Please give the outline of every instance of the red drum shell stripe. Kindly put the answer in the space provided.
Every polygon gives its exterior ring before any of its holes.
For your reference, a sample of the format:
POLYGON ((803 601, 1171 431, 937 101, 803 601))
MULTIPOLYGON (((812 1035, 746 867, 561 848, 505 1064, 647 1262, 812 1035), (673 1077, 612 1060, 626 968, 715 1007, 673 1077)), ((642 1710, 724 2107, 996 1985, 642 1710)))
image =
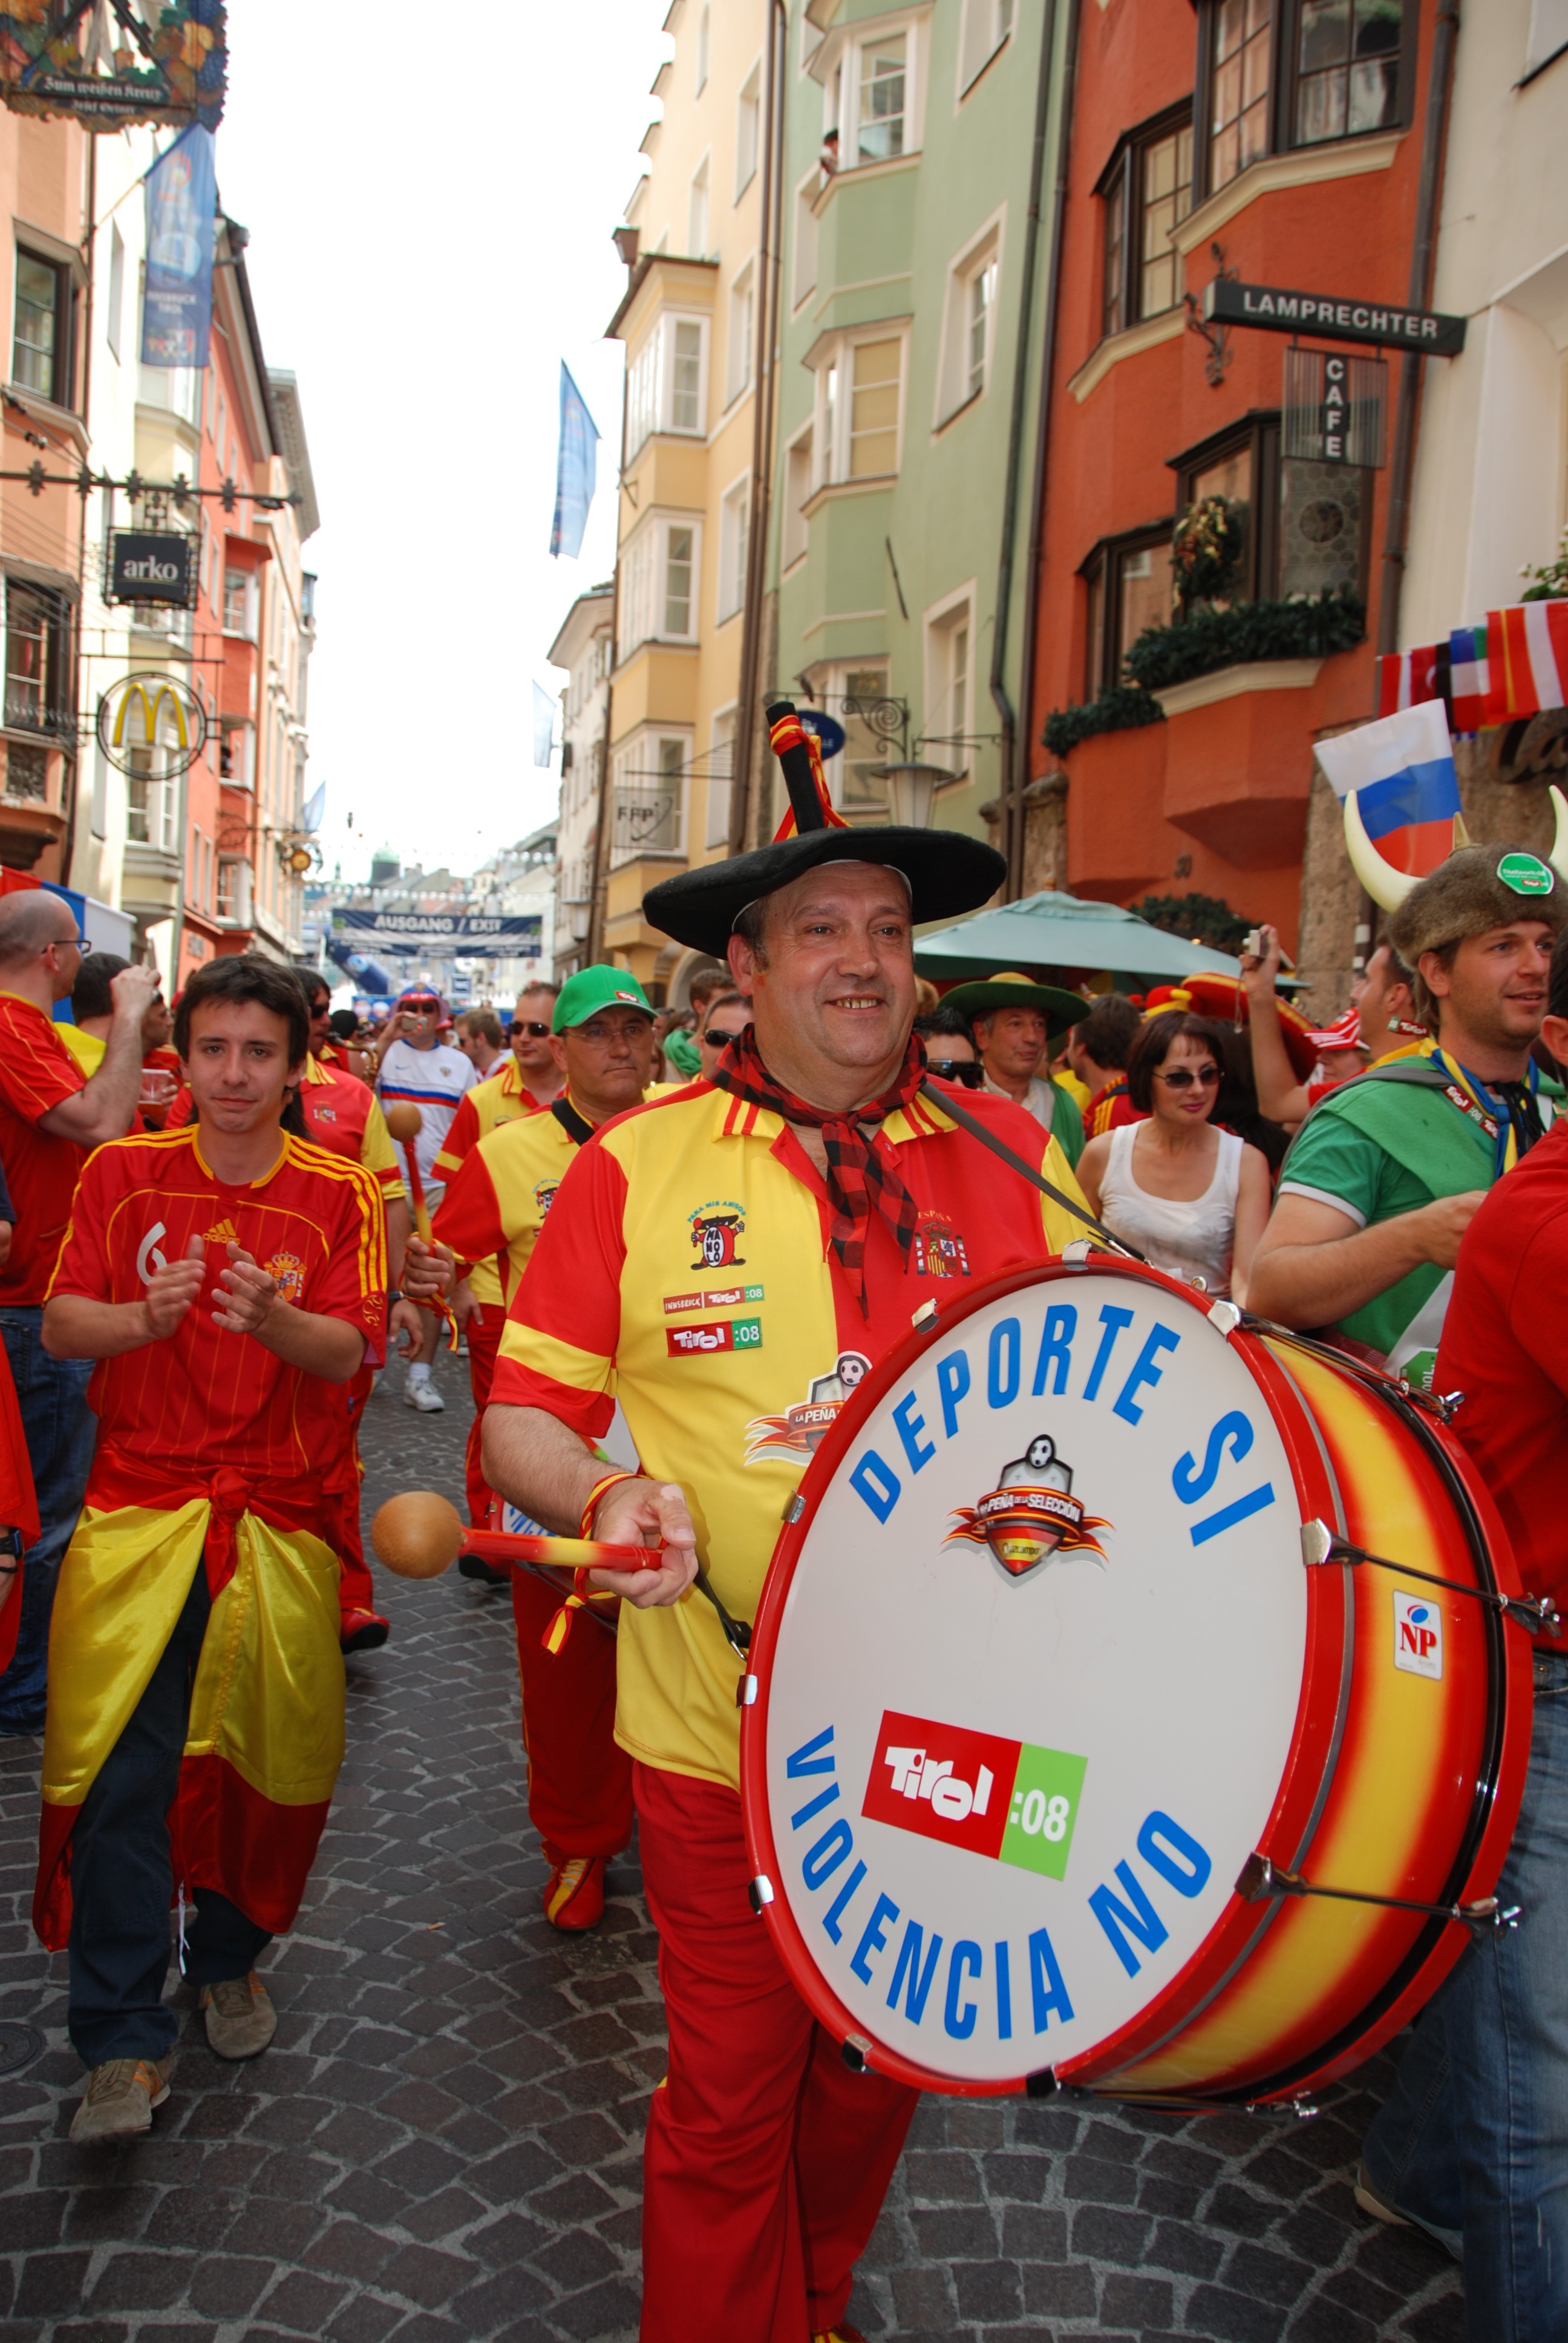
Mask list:
MULTIPOLYGON (((1303 1566, 1308 1577, 1307 1659, 1289 1763, 1258 1851, 1317 1884, 1446 1904, 1491 1893, 1507 1851, 1529 1756, 1531 1647, 1523 1628, 1461 1595, 1441 1595, 1450 1657, 1429 1729, 1417 1729, 1422 1711, 1401 1696, 1412 1681, 1392 1668, 1393 1574, 1372 1566, 1303 1566), (1373 1795, 1373 1769, 1402 1785, 1409 1810, 1387 1815, 1387 1795, 1373 1795)), ((1128 2097, 1253 2099, 1291 2095, 1361 2065, 1426 2001, 1470 1942, 1464 1927, 1360 1904, 1300 1897, 1251 1905, 1236 1896, 1197 1954, 1126 2028, 1059 2070, 1057 2080, 1128 2097)), ((1454 1437, 1428 1418, 1408 1423, 1355 1373, 1295 1343, 1237 1332, 1230 1341, 1246 1358, 1287 1449, 1302 1521, 1316 1517, 1368 1550, 1460 1582, 1520 1591, 1505 1532, 1454 1437), (1462 1524, 1462 1507, 1472 1510, 1483 1544, 1478 1559, 1462 1524)), ((821 1495, 849 1455, 865 1417, 928 1349, 971 1314, 1010 1293, 1074 1272, 1045 1263, 975 1287, 879 1362, 824 1438, 800 1485, 801 1513, 777 1543, 753 1631, 750 1666, 759 1688, 741 1723, 742 1819, 755 1872, 780 1876, 766 1790, 769 1675, 795 1568, 821 1495)), ((866 2037, 814 1965, 785 1896, 763 1907, 788 1970, 819 2021, 843 2041, 866 2037)), ((876 2042, 867 2063, 906 2084, 954 2097, 1021 2092, 1030 2077, 980 2082, 928 2069, 876 2042)), ((1206 1316, 1205 1298, 1161 1273, 1095 1257, 1095 1272, 1158 1285, 1165 1296, 1206 1316)))

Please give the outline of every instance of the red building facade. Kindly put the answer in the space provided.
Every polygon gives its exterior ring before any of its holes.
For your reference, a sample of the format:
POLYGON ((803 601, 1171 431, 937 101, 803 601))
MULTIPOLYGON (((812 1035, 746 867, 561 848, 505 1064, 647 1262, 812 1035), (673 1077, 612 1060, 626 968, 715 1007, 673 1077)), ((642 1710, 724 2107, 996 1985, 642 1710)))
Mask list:
MULTIPOLYGON (((1030 733, 1033 787, 1023 879, 1106 900, 1200 892, 1298 939, 1314 739, 1371 715, 1391 471, 1288 454, 1281 442, 1287 336, 1241 327, 1201 332, 1189 307, 1221 271, 1243 282, 1403 307, 1410 292, 1435 0, 1081 0, 1046 445, 1030 733), (1242 658, 1163 690, 1164 721, 1095 732, 1054 755, 1040 740, 1049 713, 1092 703, 1125 681, 1124 657, 1141 632, 1173 617, 1172 529, 1191 506, 1223 497, 1234 565, 1217 602, 1279 604, 1334 590, 1365 596, 1365 639, 1323 658, 1293 655, 1289 615, 1278 619, 1282 656, 1242 658)), ((1384 382, 1384 453, 1392 448, 1402 366, 1391 354, 1384 382)))

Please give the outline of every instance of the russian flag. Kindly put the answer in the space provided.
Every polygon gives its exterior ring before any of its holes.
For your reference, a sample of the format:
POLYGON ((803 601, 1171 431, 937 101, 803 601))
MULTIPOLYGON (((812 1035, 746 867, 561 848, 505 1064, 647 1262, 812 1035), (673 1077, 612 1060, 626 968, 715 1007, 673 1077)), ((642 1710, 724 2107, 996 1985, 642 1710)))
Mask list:
POLYGON ((1316 744, 1316 756, 1332 787, 1342 799, 1353 794, 1366 835, 1392 869, 1411 876, 1425 876, 1448 858, 1454 847, 1453 821, 1462 810, 1446 714, 1441 700, 1429 700, 1316 744))

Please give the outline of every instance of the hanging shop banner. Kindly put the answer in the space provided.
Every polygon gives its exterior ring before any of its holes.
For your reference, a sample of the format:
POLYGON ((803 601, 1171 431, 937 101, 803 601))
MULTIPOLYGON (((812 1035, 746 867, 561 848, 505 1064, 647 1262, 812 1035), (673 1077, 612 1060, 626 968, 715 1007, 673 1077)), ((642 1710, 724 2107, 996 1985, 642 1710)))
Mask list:
POLYGON ((1378 468, 1385 463, 1386 365, 1382 359, 1292 347, 1284 351, 1281 448, 1287 458, 1378 468))
POLYGON ((498 958, 538 956, 542 941, 542 919, 538 915, 438 914, 335 907, 331 915, 335 938, 352 941, 357 948, 498 958))
POLYGON ((165 779, 185 771, 200 755, 207 739, 208 721, 203 702, 175 676, 155 671, 139 671, 122 678, 100 697, 96 720, 97 739, 106 758, 121 771, 146 773, 146 751, 156 751, 152 778, 165 779))
POLYGON ((562 360, 559 387, 559 432, 557 491, 549 548, 552 557, 578 558, 595 490, 597 444, 600 436, 577 385, 562 360))
POLYGON ((153 166, 146 176, 146 270, 141 358, 144 366, 205 369, 208 360, 216 199, 214 137, 208 130, 196 127, 186 132, 153 166))
POLYGON ((186 608, 195 605, 196 538, 192 534, 171 531, 116 531, 111 535, 108 587, 106 600, 186 608))
POLYGON ((1322 339, 1404 348, 1429 355, 1456 356, 1464 347, 1467 320, 1462 317, 1403 308, 1352 297, 1334 297, 1217 278, 1204 288, 1204 317, 1229 324, 1290 334, 1311 334, 1322 339))
POLYGON ((11 0, 0 7, 0 94, 9 110, 35 116, 73 117, 95 131, 114 132, 136 123, 215 128, 222 116, 226 84, 226 9, 222 0, 161 0, 151 25, 133 0, 112 0, 94 7, 81 0, 11 0))

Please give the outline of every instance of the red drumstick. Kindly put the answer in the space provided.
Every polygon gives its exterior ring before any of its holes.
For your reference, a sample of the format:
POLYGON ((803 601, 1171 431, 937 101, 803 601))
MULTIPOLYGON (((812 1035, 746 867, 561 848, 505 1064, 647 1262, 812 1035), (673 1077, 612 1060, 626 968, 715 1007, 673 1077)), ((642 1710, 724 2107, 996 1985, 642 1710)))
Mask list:
POLYGON ((420 1578, 438 1576, 465 1551, 487 1559, 516 1564, 538 1564, 567 1569, 588 1567, 622 1574, 663 1566, 666 1558, 660 1550, 567 1538, 467 1529, 453 1505, 434 1493, 410 1492, 390 1499, 378 1509, 371 1526, 371 1543, 378 1559, 397 1574, 420 1578))

